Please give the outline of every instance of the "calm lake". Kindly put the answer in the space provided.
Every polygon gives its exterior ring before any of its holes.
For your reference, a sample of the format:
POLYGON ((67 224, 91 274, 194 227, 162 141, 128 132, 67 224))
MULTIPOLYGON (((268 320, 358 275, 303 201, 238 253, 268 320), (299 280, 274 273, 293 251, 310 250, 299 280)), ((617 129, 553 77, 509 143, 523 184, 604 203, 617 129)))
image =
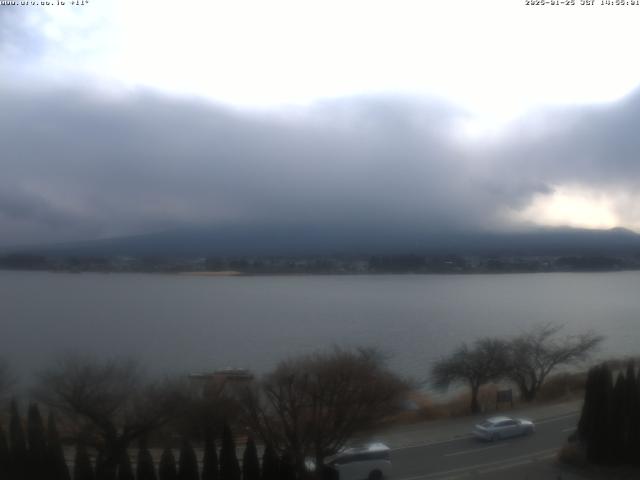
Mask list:
POLYGON ((568 274, 312 276, 241 277, 204 277, 151 274, 76 274, 0 271, 0 356, 7 357, 26 382, 31 373, 46 366, 57 353, 68 350, 89 351, 104 355, 131 355, 141 360, 152 373, 206 371, 227 366, 246 367, 263 373, 285 356, 308 352, 335 344, 377 346, 392 355, 391 366, 417 379, 425 379, 432 360, 451 351, 458 344, 482 336, 515 334, 539 322, 551 321, 564 323, 568 333, 593 329, 607 337, 599 356, 640 353, 640 272, 568 274))

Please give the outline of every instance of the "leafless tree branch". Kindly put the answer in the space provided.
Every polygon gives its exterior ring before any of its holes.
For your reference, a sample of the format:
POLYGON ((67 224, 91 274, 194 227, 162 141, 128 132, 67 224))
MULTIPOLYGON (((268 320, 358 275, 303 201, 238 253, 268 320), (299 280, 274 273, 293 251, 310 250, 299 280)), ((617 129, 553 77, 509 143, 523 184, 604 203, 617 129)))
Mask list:
POLYGON ((132 360, 113 360, 101 361, 89 356, 72 354, 63 356, 50 368, 39 375, 39 382, 34 393, 42 402, 61 412, 76 430, 77 435, 95 439, 94 445, 102 451, 105 478, 109 478, 121 456, 132 441, 144 436, 168 422, 176 413, 181 403, 181 393, 170 381, 146 382, 142 375, 138 364, 132 360))
POLYGON ((557 336, 564 329, 562 325, 549 322, 537 326, 511 340, 509 347, 510 356, 508 377, 517 385, 524 400, 531 401, 535 399, 539 390, 550 373, 559 366, 579 363, 587 359, 599 346, 603 340, 602 336, 589 332, 578 335, 557 336))
POLYGON ((319 353, 292 359, 283 362, 257 386, 246 387, 240 396, 244 409, 246 422, 263 440, 291 454, 299 470, 303 469, 304 460, 308 455, 316 458, 317 465, 321 465, 324 458, 337 452, 359 431, 368 427, 395 410, 408 387, 408 383, 386 369, 384 356, 374 349, 343 350, 337 348, 327 353, 319 353))

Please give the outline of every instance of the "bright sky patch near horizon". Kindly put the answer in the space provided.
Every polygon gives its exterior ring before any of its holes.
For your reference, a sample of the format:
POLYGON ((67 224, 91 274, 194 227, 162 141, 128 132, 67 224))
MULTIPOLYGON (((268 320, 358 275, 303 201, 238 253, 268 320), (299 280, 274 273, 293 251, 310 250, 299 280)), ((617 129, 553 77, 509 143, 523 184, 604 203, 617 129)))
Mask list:
MULTIPOLYGON (((122 99, 145 88, 163 95, 216 104, 260 114, 310 108, 326 100, 380 96, 422 98, 446 103, 457 111, 455 139, 469 149, 496 143, 512 145, 514 125, 546 109, 570 109, 621 102, 640 85, 640 63, 634 60, 640 40, 640 5, 592 5, 526 5, 525 0, 459 1, 300 0, 244 1, 185 0, 181 1, 139 0, 134 2, 91 0, 84 6, 0 7, 0 16, 10 8, 22 11, 24 33, 0 36, 3 69, 9 67, 12 78, 0 80, 5 89, 42 90, 64 87, 89 90, 102 99, 122 99)), ((624 209, 640 190, 634 182, 625 182, 624 203, 609 180, 605 189, 593 178, 571 178, 566 173, 559 178, 535 178, 550 187, 529 197, 525 205, 516 203, 513 219, 545 225, 566 225, 596 228, 619 226, 640 229, 640 214, 624 209)), ((543 133, 553 133, 553 121, 541 125, 543 133)), ((172 210, 189 209, 180 204, 172 210)))

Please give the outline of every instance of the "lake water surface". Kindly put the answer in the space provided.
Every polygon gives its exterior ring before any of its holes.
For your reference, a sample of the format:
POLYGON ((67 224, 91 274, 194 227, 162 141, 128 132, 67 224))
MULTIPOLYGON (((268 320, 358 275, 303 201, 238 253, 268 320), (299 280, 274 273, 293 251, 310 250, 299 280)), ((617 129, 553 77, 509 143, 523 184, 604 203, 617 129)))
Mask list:
POLYGON ((392 367, 419 380, 426 378, 430 363, 459 344, 483 336, 515 334, 539 322, 561 322, 570 333, 592 329, 607 336, 600 356, 640 353, 640 272, 485 275, 408 275, 205 277, 151 274, 74 274, 0 271, 0 355, 8 358, 23 378, 46 366, 57 353, 67 350, 90 351, 103 355, 131 355, 139 358, 152 372, 180 372, 205 371, 227 366, 246 367, 264 373, 285 357, 336 345, 372 345, 392 354, 392 367))

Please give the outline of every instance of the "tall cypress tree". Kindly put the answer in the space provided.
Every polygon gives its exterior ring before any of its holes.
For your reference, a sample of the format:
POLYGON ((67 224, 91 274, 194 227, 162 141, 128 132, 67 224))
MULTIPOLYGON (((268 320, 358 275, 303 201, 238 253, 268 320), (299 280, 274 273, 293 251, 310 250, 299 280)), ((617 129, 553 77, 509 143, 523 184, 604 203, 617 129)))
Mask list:
POLYGON ((241 472, 237 457, 235 443, 229 426, 225 423, 223 431, 222 445, 220 455, 220 476, 221 480, 241 480, 241 472))
POLYGON ((289 453, 285 451, 280 459, 279 470, 279 480, 296 480, 295 469, 293 459, 289 453))
POLYGON ((578 437, 581 442, 586 445, 592 433, 595 415, 594 410, 597 378, 599 370, 599 367, 593 367, 589 369, 585 385, 585 391, 583 404, 580 418, 578 424, 578 437))
POLYGON ((130 458, 128 452, 125 451, 121 457, 118 468, 117 480, 135 480, 135 476, 133 470, 130 458))
POLYGON ((108 472, 105 464, 104 457, 104 453, 100 450, 98 450, 97 455, 95 461, 94 469, 95 475, 96 480, 114 480, 109 478, 108 472))
POLYGON ((219 468, 215 442, 213 434, 209 428, 205 432, 205 439, 203 463, 202 474, 201 476, 202 480, 219 480, 219 468))
POLYGON ((65 459, 64 452, 59 436, 55 418, 52 412, 50 412, 48 417, 47 428, 47 454, 51 480, 70 480, 70 473, 65 459))
POLYGON ((593 397, 593 417, 592 428, 587 437, 587 457, 590 462, 598 464, 610 463, 611 459, 611 452, 610 448, 611 436, 611 432, 609 426, 611 420, 612 406, 612 393, 613 389, 611 372, 608 366, 605 364, 598 369, 593 397))
POLYGON ((159 480, 178 480, 178 472, 176 466, 175 458, 171 449, 167 447, 163 452, 160 459, 159 470, 159 480))
POLYGON ((262 462, 262 473, 261 480, 279 480, 279 460, 277 455, 275 451, 271 445, 267 444, 263 453, 262 462))
POLYGON ((627 463, 632 463, 635 455, 633 446, 635 442, 633 438, 637 436, 638 427, 634 424, 637 417, 635 412, 637 400, 637 390, 634 364, 630 362, 627 366, 625 375, 624 394, 622 417, 623 426, 622 430, 623 443, 620 461, 627 463))
POLYGON ((640 466, 640 367, 637 373, 637 377, 634 377, 634 383, 629 384, 630 395, 629 401, 630 407, 630 426, 629 435, 630 437, 629 454, 630 463, 636 466, 640 466))
POLYGON ((618 464, 623 462, 627 445, 627 423, 625 422, 626 406, 626 379, 624 374, 619 373, 613 390, 613 394, 610 421, 608 425, 610 444, 609 442, 610 457, 611 463, 618 464))
POLYGON ((8 478, 10 470, 9 471, 10 463, 10 455, 9 448, 4 431, 0 423, 0 479, 8 478))
POLYGON ((614 387, 612 383, 612 375, 608 366, 603 364, 590 370, 586 384, 585 398, 578 430, 580 440, 586 448, 587 459, 592 463, 601 464, 640 464, 640 372, 636 372, 635 365, 629 363, 624 374, 619 373, 614 387))
POLYGON ((73 480, 95 480, 95 476, 92 464, 88 454, 85 447, 80 443, 76 446, 76 450, 74 466, 74 471, 73 480))
POLYGON ((21 479, 26 478, 28 473, 27 467, 28 463, 28 454, 25 436, 16 400, 12 400, 11 405, 11 413, 9 438, 10 444, 10 472, 13 477, 21 479))
POLYGON ((190 442, 185 438, 182 442, 180 453, 179 461, 178 480, 199 480, 198 463, 196 454, 190 442))
POLYGON ((37 405, 34 403, 29 406, 28 410, 27 425, 29 476, 35 480, 40 480, 50 473, 47 464, 47 451, 46 438, 43 420, 37 405))
POLYGON ((136 480, 156 480, 157 478, 153 459, 150 452, 147 447, 146 441, 143 438, 140 442, 137 460, 136 475, 136 480))
POLYGON ((589 461, 596 462, 598 455, 596 442, 593 440, 597 434, 597 419, 599 411, 599 397, 601 374, 601 365, 591 369, 587 384, 583 408, 583 412, 579 424, 579 433, 582 440, 586 447, 586 454, 589 461))
POLYGON ((612 449, 613 443, 613 438, 614 433, 611 428, 611 424, 613 416, 614 400, 613 389, 614 385, 612 372, 608 365, 605 365, 603 384, 604 391, 603 394, 603 401, 604 405, 603 410, 603 414, 600 418, 600 428, 603 436, 602 439, 601 451, 603 456, 602 462, 606 464, 611 464, 613 460, 613 453, 612 449))
POLYGON ((243 456, 242 470, 243 474, 243 480, 260 480, 260 466, 256 446, 252 438, 248 437, 243 456))

